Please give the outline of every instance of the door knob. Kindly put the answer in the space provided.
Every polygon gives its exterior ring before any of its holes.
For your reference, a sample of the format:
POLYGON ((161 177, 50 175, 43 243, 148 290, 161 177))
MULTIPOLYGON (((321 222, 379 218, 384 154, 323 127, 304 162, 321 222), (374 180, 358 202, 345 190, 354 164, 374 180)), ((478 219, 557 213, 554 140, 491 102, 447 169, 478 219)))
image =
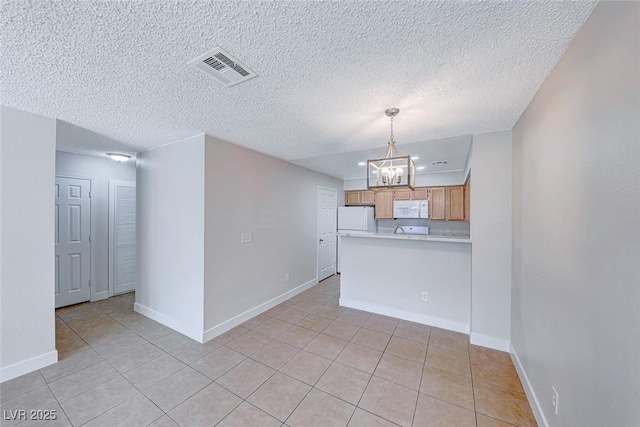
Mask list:
POLYGON ((321 237, 319 240, 320 243, 323 243, 324 241, 321 237))

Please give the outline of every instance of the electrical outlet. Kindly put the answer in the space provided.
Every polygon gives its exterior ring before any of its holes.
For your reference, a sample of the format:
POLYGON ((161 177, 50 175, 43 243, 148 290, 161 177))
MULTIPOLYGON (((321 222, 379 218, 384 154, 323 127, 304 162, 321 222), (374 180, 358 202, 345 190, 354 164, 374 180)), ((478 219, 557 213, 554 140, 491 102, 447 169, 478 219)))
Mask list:
POLYGON ((558 414, 559 394, 558 393, 554 386, 553 388, 552 386, 552 405, 554 409, 555 413, 555 415, 559 415, 558 414))
POLYGON ((285 276, 285 282, 289 282, 290 275, 288 274, 290 273, 286 273, 285 276))
POLYGON ((248 243, 252 242, 252 233, 242 233, 241 236, 241 243, 248 243))
POLYGON ((428 293, 426 292, 422 292, 421 296, 421 300, 424 302, 427 302, 428 300, 428 293))

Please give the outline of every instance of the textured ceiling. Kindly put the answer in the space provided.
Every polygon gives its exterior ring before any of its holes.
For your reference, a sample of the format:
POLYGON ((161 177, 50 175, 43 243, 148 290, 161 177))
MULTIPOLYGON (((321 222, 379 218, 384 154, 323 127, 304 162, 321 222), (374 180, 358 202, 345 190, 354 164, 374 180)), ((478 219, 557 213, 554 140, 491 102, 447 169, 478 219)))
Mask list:
MULTIPOLYGON (((213 136, 289 160, 383 146, 388 137, 388 119, 383 112, 387 107, 400 107, 395 140, 404 143, 511 128, 594 7, 594 2, 479 2, 355 1, 351 2, 271 1, 11 1, 2 0, 0 23, 0 103, 55 118, 126 145, 136 152, 204 132, 213 136), (256 78, 229 88, 186 64, 219 44, 260 75, 256 78)), ((94 153, 96 148, 78 141, 68 151, 94 153)))

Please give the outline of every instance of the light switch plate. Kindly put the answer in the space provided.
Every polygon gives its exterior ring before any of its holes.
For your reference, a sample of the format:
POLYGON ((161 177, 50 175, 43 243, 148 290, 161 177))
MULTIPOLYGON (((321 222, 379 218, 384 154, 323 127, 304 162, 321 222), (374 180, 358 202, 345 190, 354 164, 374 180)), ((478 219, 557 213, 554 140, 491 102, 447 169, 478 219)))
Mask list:
POLYGON ((252 233, 242 233, 241 236, 241 243, 248 243, 252 242, 252 233))

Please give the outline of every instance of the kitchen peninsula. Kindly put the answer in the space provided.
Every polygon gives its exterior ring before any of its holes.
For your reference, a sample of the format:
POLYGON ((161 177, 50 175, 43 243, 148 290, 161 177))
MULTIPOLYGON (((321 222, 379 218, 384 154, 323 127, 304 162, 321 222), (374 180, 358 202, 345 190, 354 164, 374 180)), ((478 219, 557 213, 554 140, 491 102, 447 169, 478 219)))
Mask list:
POLYGON ((471 239, 467 236, 401 235, 385 233, 354 233, 342 232, 341 237, 341 288, 340 305, 469 334, 471 283, 471 239))

